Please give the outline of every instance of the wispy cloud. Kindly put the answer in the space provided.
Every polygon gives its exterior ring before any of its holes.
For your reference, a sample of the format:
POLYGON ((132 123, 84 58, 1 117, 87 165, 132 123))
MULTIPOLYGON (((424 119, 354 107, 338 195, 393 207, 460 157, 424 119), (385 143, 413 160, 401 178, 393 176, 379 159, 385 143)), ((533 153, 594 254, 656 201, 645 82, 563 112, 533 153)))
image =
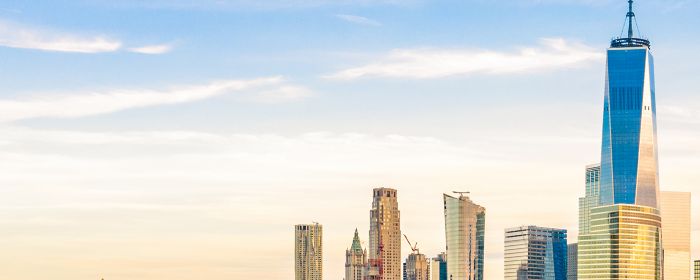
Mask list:
POLYGON ((297 99, 308 96, 310 91, 302 87, 287 84, 282 77, 268 77, 248 80, 231 80, 217 81, 202 85, 186 86, 179 86, 164 90, 109 90, 102 92, 96 92, 61 94, 43 94, 29 98, 12 100, 0 100, 0 122, 8 122, 27 119, 47 117, 62 118, 72 118, 110 113, 135 108, 192 102, 235 92, 252 94, 249 91, 254 91, 251 96, 258 96, 264 100, 273 99, 277 101, 297 99))
POLYGON ((161 44, 157 45, 150 45, 138 47, 131 48, 127 49, 131 52, 145 54, 162 54, 167 53, 171 51, 173 47, 169 44, 161 44))
POLYGON ((378 21, 367 18, 362 16, 345 14, 340 14, 336 15, 336 17, 344 21, 356 24, 372 26, 381 26, 382 24, 378 21))
MULTIPOLYGON (((99 53, 114 52, 123 50, 124 46, 123 41, 104 35, 82 35, 53 30, 44 28, 32 27, 10 22, 0 20, 0 46, 12 48, 28 49, 57 52, 86 53, 99 53)), ((165 44, 159 45, 152 45, 140 47, 129 48, 128 51, 146 54, 160 54, 165 53, 171 50, 172 46, 165 44)))
POLYGON ((407 78, 416 79, 427 79, 461 75, 527 73, 535 71, 574 67, 583 63, 603 59, 603 54, 595 49, 582 44, 573 43, 563 39, 541 39, 539 46, 522 48, 517 51, 511 52, 477 49, 439 49, 435 48, 413 49, 398 49, 392 51, 376 62, 361 66, 347 69, 324 76, 325 78, 341 80, 348 80, 370 77, 407 78))

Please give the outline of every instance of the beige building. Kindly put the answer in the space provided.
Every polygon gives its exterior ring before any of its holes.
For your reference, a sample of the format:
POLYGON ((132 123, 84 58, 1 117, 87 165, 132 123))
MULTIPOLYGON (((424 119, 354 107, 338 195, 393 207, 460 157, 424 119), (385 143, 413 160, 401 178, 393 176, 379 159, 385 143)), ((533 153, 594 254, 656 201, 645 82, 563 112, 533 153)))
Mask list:
POLYGON ((484 280, 484 260, 485 228, 485 208, 472 202, 464 193, 459 193, 460 197, 455 197, 445 194, 443 195, 446 239, 447 279, 454 280, 484 280))
POLYGON ((386 188, 375 188, 373 191, 373 200, 370 212, 369 249, 368 272, 367 278, 370 280, 402 280, 401 246, 400 213, 398 208, 397 193, 396 189, 386 188))
POLYGON ((351 247, 346 251, 345 274, 345 280, 364 280, 365 272, 367 268, 367 256, 366 251, 362 249, 362 248, 357 229, 356 229, 351 247))
POLYGON ((404 280, 429 280, 430 274, 430 268, 428 260, 424 254, 417 253, 413 253, 408 256, 404 265, 404 280))
POLYGON ((664 255, 663 262, 663 269, 664 279, 673 280, 691 280, 691 273, 689 265, 691 264, 691 254, 690 250, 691 240, 691 194, 687 192, 673 192, 663 191, 661 194, 662 238, 662 243, 664 255))
POLYGON ((295 226, 295 280, 322 280, 323 269, 322 242, 322 226, 317 223, 312 224, 301 224, 295 226))

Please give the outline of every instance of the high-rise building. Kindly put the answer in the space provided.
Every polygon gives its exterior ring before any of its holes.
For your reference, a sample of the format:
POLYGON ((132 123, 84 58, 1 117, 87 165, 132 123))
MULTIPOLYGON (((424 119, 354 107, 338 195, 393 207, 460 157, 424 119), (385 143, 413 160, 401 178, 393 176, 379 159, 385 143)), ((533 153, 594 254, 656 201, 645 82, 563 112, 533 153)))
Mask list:
POLYGON ((683 280, 691 280, 691 273, 688 265, 691 261, 691 194, 687 192, 673 192, 663 191, 661 194, 661 207, 663 247, 663 269, 664 279, 683 280))
POLYGON ((650 49, 650 41, 636 37, 633 28, 636 19, 633 10, 633 0, 628 0, 629 10, 626 16, 627 36, 613 39, 607 53, 607 64, 601 154, 599 205, 590 209, 589 225, 581 230, 589 230, 579 235, 578 279, 587 280, 629 279, 662 279, 661 219, 659 208, 660 200, 657 155, 655 86, 654 77, 654 61, 650 49))
POLYGON ((700 260, 696 260, 694 263, 694 273, 695 277, 694 280, 700 280, 700 260))
POLYGON ((504 280, 527 280, 532 279, 555 280, 567 280, 567 264, 568 260, 567 251, 567 230, 532 226, 522 226, 520 227, 505 229, 504 274, 504 280))
POLYGON ((418 252, 414 252, 409 255, 404 263, 404 267, 403 280, 429 280, 430 268, 428 260, 425 255, 418 252))
POLYGON ((596 164, 594 165, 590 165, 586 167, 585 184, 585 196, 580 198, 579 199, 579 234, 586 234, 590 229, 590 209, 598 206, 599 202, 600 188, 600 164, 596 164))
POLYGON ((431 280, 448 280, 447 273, 447 264, 446 253, 442 253, 437 255, 437 257, 433 258, 432 261, 430 270, 431 272, 431 280))
POLYGON ((368 272, 367 279, 374 280, 400 280, 402 275, 401 248, 400 213, 398 208, 397 193, 396 189, 384 188, 375 188, 373 191, 373 200, 370 212, 369 249, 368 272))
POLYGON ((367 255, 366 251, 362 248, 359 236, 357 229, 356 228, 354 236, 351 247, 346 250, 345 275, 345 280, 364 280, 365 274, 367 267, 367 255))
POLYGON ((567 280, 577 280, 578 254, 578 243, 573 243, 568 245, 567 250, 568 259, 567 266, 567 280))
POLYGON ((322 250, 322 226, 316 222, 312 224, 300 224, 295 226, 295 280, 322 280, 322 276, 323 272, 322 267, 323 263, 322 250))
POLYGON ((453 280, 484 280, 484 262, 485 208, 472 202, 463 192, 458 198, 443 194, 444 204, 445 227, 446 239, 447 271, 448 279, 453 280))

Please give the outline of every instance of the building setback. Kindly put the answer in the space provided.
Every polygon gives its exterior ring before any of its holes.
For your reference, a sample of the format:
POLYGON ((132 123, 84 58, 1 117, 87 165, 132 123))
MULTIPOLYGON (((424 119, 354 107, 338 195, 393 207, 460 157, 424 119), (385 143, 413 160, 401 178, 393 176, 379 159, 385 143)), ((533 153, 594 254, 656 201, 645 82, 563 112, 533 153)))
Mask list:
POLYGON ((322 226, 317 223, 312 224, 301 224, 295 226, 295 280, 322 280, 323 271, 322 267, 323 263, 322 250, 322 226))
POLYGON ((484 280, 484 264, 485 208, 472 202, 463 192, 458 198, 443 194, 444 204, 445 227, 446 239, 447 271, 447 278, 451 280, 484 280))
POLYGON ((504 271, 504 280, 527 280, 532 279, 555 280, 567 280, 567 230, 563 229, 547 228, 535 226, 522 226, 520 227, 505 229, 504 271))
POLYGON ((685 192, 671 192, 665 191, 661 193, 661 207, 663 247, 663 269, 664 279, 683 280, 691 280, 691 273, 688 265, 691 261, 691 193, 685 192))
POLYGON ((400 213, 398 208, 397 193, 396 189, 384 188, 375 188, 373 191, 373 200, 370 212, 369 249, 368 272, 367 278, 370 280, 400 280, 402 276, 400 217, 400 213))
POLYGON ((366 251, 362 249, 362 248, 357 229, 356 228, 354 236, 351 247, 346 250, 345 275, 345 280, 364 280, 365 274, 367 267, 367 256, 366 251))

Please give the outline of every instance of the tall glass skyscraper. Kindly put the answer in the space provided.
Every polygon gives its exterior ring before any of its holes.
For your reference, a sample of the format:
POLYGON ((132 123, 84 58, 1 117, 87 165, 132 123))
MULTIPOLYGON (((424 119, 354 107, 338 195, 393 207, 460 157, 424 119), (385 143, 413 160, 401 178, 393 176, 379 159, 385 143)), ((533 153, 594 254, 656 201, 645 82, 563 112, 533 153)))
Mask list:
POLYGON ((455 197, 445 194, 443 195, 444 203, 445 228, 446 238, 447 272, 447 278, 451 280, 484 280, 484 258, 485 208, 473 202, 461 192, 459 197, 455 197))
POLYGON ((567 264, 568 260, 567 249, 567 231, 564 229, 547 228, 534 226, 522 226, 505 230, 504 280, 528 280, 532 279, 551 280, 567 280, 567 264))
POLYGON ((657 155, 655 87, 654 78, 654 61, 650 50, 651 42, 634 36, 635 15, 632 8, 633 0, 629 0, 629 10, 626 18, 627 36, 613 39, 607 53, 607 61, 600 173, 600 190, 598 207, 590 207, 588 227, 584 226, 579 237, 578 279, 587 280, 639 279, 662 280, 661 218, 659 208, 660 201, 657 155))

